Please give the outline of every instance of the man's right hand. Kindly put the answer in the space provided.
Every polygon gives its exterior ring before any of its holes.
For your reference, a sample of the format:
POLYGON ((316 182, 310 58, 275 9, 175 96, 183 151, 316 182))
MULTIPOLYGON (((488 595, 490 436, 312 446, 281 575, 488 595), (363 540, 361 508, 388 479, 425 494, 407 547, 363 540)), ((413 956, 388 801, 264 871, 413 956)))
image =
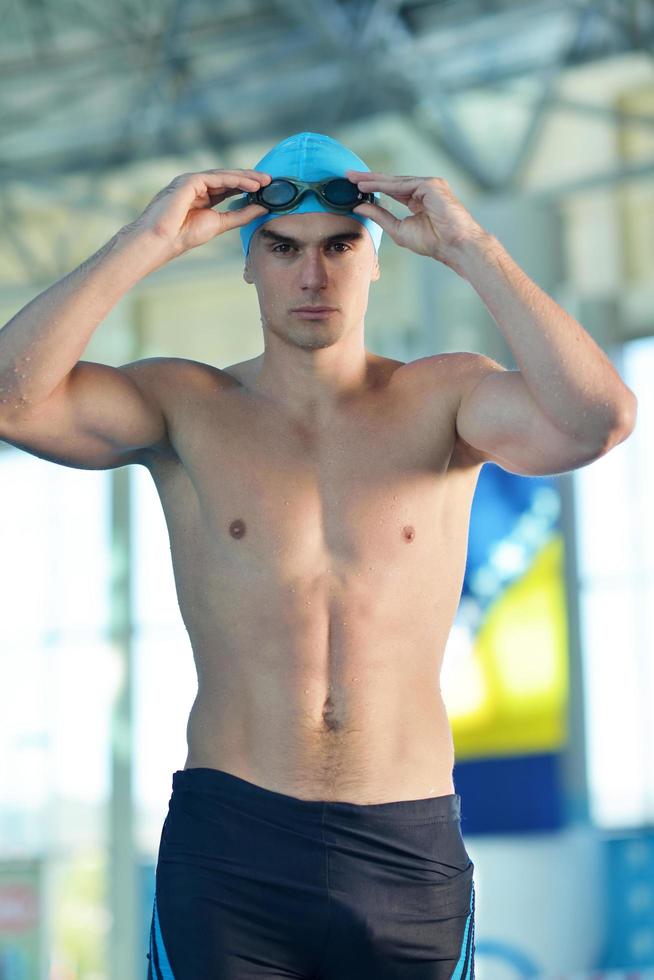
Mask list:
POLYGON ((263 206, 255 204, 236 210, 228 211, 214 211, 213 207, 229 197, 258 189, 270 183, 271 176, 263 172, 246 169, 210 170, 202 172, 182 174, 176 177, 154 197, 140 216, 127 227, 137 231, 150 230, 169 244, 173 258, 203 244, 229 230, 246 224, 267 211, 263 206))

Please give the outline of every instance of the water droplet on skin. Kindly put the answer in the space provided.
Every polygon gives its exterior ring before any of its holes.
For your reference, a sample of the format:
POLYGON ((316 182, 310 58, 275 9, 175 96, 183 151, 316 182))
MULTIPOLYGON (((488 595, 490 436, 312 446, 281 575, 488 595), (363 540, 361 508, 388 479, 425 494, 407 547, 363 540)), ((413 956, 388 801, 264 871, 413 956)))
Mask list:
POLYGON ((22 373, 21 372, 20 377, 24 379, 26 376, 26 375, 22 373))
POLYGON ((309 693, 309 689, 305 689, 304 693, 309 693))

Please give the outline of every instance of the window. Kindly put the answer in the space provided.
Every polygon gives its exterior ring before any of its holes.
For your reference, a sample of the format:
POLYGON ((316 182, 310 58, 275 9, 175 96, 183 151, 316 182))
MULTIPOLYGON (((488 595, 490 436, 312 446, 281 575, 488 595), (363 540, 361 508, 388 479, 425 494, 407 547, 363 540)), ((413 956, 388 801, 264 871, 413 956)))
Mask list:
POLYGON ((624 345, 620 375, 638 397, 638 416, 635 430, 628 439, 591 466, 574 472, 574 489, 577 530, 581 640, 584 686, 590 814, 596 825, 607 829, 638 827, 654 823, 654 601, 654 453, 654 400, 651 379, 654 374, 654 337, 624 345))

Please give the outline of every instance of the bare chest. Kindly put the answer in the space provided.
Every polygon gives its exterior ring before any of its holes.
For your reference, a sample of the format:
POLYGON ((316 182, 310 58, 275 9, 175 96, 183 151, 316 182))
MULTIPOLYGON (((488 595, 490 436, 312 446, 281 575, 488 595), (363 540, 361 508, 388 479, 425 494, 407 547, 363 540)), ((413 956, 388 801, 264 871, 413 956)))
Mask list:
POLYGON ((203 390, 181 401, 171 427, 177 458, 156 461, 151 469, 166 515, 178 587, 201 566, 206 580, 286 582, 329 575, 345 584, 354 571, 365 578, 370 571, 402 574, 417 561, 432 563, 444 548, 451 556, 465 549, 468 513, 478 470, 459 458, 455 432, 456 390, 444 381, 441 398, 427 397, 421 387, 401 378, 320 426, 291 418, 274 405, 234 385, 212 396, 203 390))

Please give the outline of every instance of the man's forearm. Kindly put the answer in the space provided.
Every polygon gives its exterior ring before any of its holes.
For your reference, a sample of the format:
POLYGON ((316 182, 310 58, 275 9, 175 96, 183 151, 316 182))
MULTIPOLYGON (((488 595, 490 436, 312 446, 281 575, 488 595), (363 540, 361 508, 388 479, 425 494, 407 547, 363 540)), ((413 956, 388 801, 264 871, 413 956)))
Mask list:
POLYGON ((91 257, 66 276, 42 292, 19 311, 0 331, 0 412, 27 411, 47 399, 78 362, 94 331, 121 297, 137 282, 170 259, 169 246, 151 232, 138 230, 128 224, 91 257))
POLYGON ((581 325, 527 276, 497 239, 490 234, 471 241, 457 250, 450 263, 457 273, 470 282, 486 305, 504 336, 532 396, 546 416, 565 434, 600 447, 615 433, 630 431, 635 423, 637 397, 624 383, 608 357, 581 325))

